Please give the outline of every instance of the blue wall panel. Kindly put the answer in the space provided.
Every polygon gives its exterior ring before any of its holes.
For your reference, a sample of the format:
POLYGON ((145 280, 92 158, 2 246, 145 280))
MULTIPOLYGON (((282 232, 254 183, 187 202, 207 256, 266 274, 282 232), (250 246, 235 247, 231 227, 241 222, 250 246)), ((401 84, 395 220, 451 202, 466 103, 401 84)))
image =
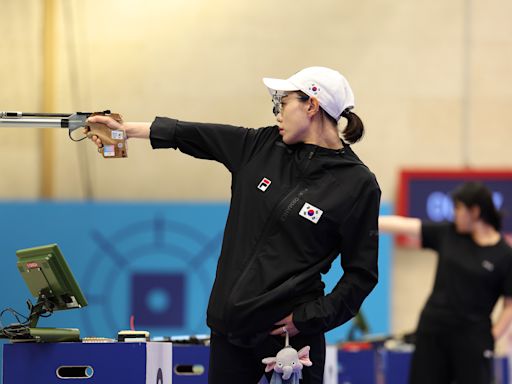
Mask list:
MULTIPOLYGON (((135 315, 135 328, 150 330, 153 336, 209 333, 205 323, 205 312, 220 250, 225 219, 228 211, 228 203, 184 203, 30 202, 2 202, 0 206, 0 259, 2 263, 0 270, 0 310, 9 306, 26 315, 25 301, 31 297, 16 268, 15 250, 52 243, 58 243, 90 305, 84 309, 59 312, 47 319, 41 319, 39 326, 79 327, 83 336, 115 337, 118 330, 128 329, 130 316, 135 315)), ((373 333, 388 333, 390 324, 389 318, 390 238, 382 237, 380 252, 380 283, 362 307, 373 333)), ((342 273, 338 259, 325 277, 327 292, 334 286, 342 273)), ((328 341, 332 343, 346 337, 348 324, 328 333, 328 341)), ((4 325, 14 321, 8 314, 2 318, 4 325)), ((389 214, 389 206, 383 205, 383 211, 389 214)))

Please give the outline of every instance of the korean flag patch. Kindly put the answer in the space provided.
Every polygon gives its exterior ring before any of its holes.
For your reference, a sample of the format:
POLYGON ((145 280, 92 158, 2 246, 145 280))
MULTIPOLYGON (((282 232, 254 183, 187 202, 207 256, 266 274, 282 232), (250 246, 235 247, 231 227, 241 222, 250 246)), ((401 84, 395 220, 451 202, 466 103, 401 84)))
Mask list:
POLYGON ((303 217, 316 224, 319 220, 323 213, 323 211, 316 207, 306 202, 301 209, 299 213, 299 215, 303 217))

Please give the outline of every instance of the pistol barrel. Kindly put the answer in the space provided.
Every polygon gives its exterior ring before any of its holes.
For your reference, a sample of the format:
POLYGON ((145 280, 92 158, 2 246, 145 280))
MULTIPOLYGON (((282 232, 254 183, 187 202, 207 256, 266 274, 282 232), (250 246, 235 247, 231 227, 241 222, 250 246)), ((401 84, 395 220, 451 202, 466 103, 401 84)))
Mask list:
POLYGON ((25 127, 30 128, 65 128, 73 130, 84 126, 89 113, 78 112, 73 114, 55 113, 33 113, 12 111, 4 112, 0 112, 0 127, 4 127, 21 128, 25 127))
POLYGON ((1 117, 0 120, 0 127, 8 127, 19 128, 23 127, 32 128, 59 128, 64 127, 61 125, 63 119, 47 118, 5 118, 1 117))

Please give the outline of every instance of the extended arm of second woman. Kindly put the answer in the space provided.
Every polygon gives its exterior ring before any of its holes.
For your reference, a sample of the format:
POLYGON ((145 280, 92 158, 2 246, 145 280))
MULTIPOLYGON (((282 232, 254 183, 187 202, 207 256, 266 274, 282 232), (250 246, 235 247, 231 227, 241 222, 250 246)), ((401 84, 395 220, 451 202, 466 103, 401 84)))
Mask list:
POLYGON ((421 234, 421 220, 416 218, 411 218, 402 216, 391 215, 387 216, 379 216, 378 223, 379 231, 383 233, 397 234, 413 236, 420 238, 421 234))

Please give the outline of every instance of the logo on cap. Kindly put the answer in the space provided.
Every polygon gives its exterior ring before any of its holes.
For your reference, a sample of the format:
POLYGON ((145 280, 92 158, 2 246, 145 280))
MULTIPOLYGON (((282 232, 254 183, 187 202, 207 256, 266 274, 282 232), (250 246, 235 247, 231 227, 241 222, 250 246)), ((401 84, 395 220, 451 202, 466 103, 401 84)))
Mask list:
POLYGON ((309 87, 309 90, 315 94, 316 95, 317 95, 319 91, 320 93, 320 89, 315 83, 311 83, 313 84, 309 87))
POLYGON ((267 190, 271 183, 271 181, 269 179, 265 178, 263 178, 260 182, 258 186, 258 189, 264 192, 267 190))

